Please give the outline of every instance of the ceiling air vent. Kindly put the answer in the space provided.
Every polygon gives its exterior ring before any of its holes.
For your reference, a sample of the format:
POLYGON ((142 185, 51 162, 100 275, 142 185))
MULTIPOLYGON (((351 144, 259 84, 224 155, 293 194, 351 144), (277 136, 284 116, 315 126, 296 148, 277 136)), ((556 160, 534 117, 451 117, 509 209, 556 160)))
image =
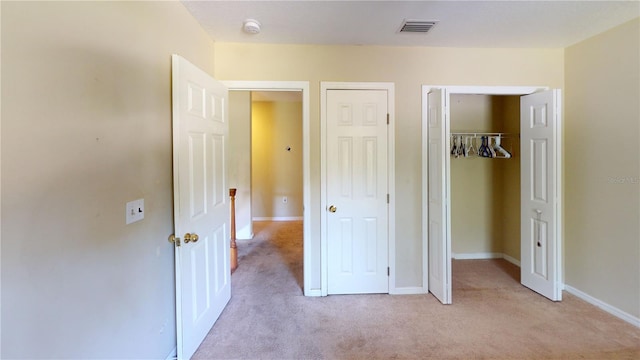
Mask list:
POLYGON ((432 29, 436 25, 437 21, 413 20, 405 20, 399 32, 404 33, 426 33, 432 29))

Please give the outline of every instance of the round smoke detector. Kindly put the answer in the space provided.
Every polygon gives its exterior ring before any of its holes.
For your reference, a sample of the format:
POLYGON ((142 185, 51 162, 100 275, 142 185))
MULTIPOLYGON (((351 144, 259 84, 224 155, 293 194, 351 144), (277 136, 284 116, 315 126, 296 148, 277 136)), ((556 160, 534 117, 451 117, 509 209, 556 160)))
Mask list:
POLYGON ((260 33, 261 28, 261 24, 256 20, 252 19, 248 19, 244 21, 243 28, 244 31, 249 34, 256 34, 260 33))

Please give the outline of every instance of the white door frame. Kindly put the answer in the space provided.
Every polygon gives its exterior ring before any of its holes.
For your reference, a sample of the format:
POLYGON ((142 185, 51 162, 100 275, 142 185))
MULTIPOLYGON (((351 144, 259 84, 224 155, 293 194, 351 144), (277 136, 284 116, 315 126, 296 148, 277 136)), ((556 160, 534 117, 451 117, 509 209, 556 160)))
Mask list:
POLYGON ((310 204, 311 193, 310 176, 310 110, 309 82, 305 81, 222 81, 229 89, 229 91, 302 91, 303 149, 303 290, 305 296, 320 296, 318 289, 311 289, 311 280, 312 248, 310 244, 311 237, 310 232, 311 219, 310 214, 311 207, 310 204))
MULTIPOLYGON (((429 242, 428 225, 428 158, 427 154, 428 126, 427 122, 428 100, 428 94, 431 89, 446 89, 449 94, 470 94, 493 95, 528 95, 536 92, 548 90, 550 87, 538 86, 459 86, 437 85, 422 85, 422 145, 422 207, 423 211, 422 220, 422 243, 424 251, 423 256, 423 286, 428 289, 428 246, 429 242)), ((445 140, 446 144, 445 149, 450 149, 450 121, 449 116, 446 116, 446 133, 445 140)), ((449 215, 446 220, 447 231, 446 246, 451 249, 451 220, 449 215)), ((558 273, 559 279, 563 279, 562 275, 563 263, 563 256, 559 255, 558 273)), ((450 175, 448 171, 445 176, 446 180, 446 192, 450 199, 450 175)), ((562 213, 560 213, 558 224, 558 234, 562 234, 562 213)), ((562 236, 558 236, 558 248, 563 249, 563 241, 562 236)), ((557 173, 558 183, 562 185, 562 172, 557 173)), ((559 185, 558 199, 562 199, 562 187, 559 185)), ((447 155, 446 162, 450 163, 450 159, 447 155)), ((447 115, 450 109, 446 109, 447 115)))
POLYGON ((395 215, 395 134, 394 128, 395 120, 395 100, 394 83, 358 82, 321 82, 320 126, 321 130, 320 144, 321 148, 321 207, 321 287, 321 296, 328 296, 328 249, 326 228, 327 224, 327 202, 326 198, 327 190, 326 175, 327 171, 326 166, 326 128, 327 120, 326 116, 327 90, 386 90, 388 95, 388 111, 389 115, 388 138, 388 189, 390 198, 389 203, 388 229, 389 257, 388 263, 390 268, 389 285, 389 294, 396 294, 395 283, 395 215))

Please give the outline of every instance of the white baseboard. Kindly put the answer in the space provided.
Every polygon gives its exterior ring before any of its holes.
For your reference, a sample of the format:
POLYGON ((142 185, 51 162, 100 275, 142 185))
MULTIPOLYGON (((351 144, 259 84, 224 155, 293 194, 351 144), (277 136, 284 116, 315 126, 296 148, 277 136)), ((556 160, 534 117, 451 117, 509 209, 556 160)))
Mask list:
POLYGON ((420 294, 424 294, 428 293, 428 290, 422 287, 397 287, 393 289, 390 289, 389 294, 394 295, 407 295, 420 294))
POLYGON ((452 258, 455 259, 459 260, 478 259, 498 259, 503 258, 503 254, 501 253, 452 253, 452 258))
POLYGON ((174 347, 173 349, 165 359, 166 360, 173 360, 177 359, 177 347, 174 347))
MULTIPOLYGON (((428 293, 428 290, 422 287, 403 287, 401 288, 390 289, 389 294, 392 295, 405 295, 424 294, 428 293)), ((320 289, 312 289, 308 291, 305 291, 304 296, 311 297, 319 297, 323 295, 320 289)))
POLYGON ((501 253, 452 253, 452 258, 458 260, 486 259, 504 259, 509 262, 519 267, 521 266, 520 261, 508 255, 501 253))
POLYGON ((501 255, 503 255, 502 258, 511 263, 519 267, 521 267, 521 265, 520 261, 508 255, 504 254, 501 255))
POLYGON ((252 231, 249 231, 248 227, 246 227, 241 230, 236 232, 236 238, 239 239, 247 240, 252 239, 254 235, 252 231))
POLYGON ((304 292, 304 296, 311 297, 321 297, 322 295, 321 289, 311 289, 309 290, 304 292))
POLYGON ((247 236, 243 236, 237 235, 237 240, 252 240, 254 236, 254 233, 250 233, 248 236, 247 238, 247 236))
POLYGON ((304 219, 302 216, 294 216, 292 217, 255 217, 251 219, 254 221, 300 221, 304 219))
POLYGON ((606 303, 583 292, 566 284, 564 286, 565 291, 603 310, 608 313, 617 317, 639 328, 640 328, 640 318, 627 313, 613 306, 606 303))

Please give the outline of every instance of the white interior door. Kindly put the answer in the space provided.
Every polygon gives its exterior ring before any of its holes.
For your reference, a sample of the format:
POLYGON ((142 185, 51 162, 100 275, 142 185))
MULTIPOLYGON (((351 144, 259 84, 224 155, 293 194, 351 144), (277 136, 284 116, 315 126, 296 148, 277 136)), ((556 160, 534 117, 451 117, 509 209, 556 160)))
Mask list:
POLYGON ((230 214, 226 176, 226 166, 228 126, 227 111, 228 92, 225 86, 178 55, 172 57, 174 189, 174 207, 175 249, 177 333, 177 359, 189 359, 193 354, 209 331, 230 299, 230 235, 229 230, 230 214))
POLYGON ((327 90, 326 158, 327 206, 328 283, 327 290, 329 294, 389 293, 388 229, 388 140, 387 136, 388 94, 386 90, 327 90))
POLYGON ((447 92, 443 89, 431 89, 427 98, 428 108, 427 114, 428 132, 428 229, 428 287, 430 292, 444 304, 451 304, 451 261, 449 231, 448 229, 449 223, 448 189, 449 169, 448 163, 449 159, 446 113, 447 92))
POLYGON ((560 186, 559 179, 560 155, 559 138, 561 94, 559 90, 550 90, 521 97, 521 281, 523 285, 554 301, 560 301, 562 297, 561 284, 561 256, 559 223, 560 209, 560 186))

